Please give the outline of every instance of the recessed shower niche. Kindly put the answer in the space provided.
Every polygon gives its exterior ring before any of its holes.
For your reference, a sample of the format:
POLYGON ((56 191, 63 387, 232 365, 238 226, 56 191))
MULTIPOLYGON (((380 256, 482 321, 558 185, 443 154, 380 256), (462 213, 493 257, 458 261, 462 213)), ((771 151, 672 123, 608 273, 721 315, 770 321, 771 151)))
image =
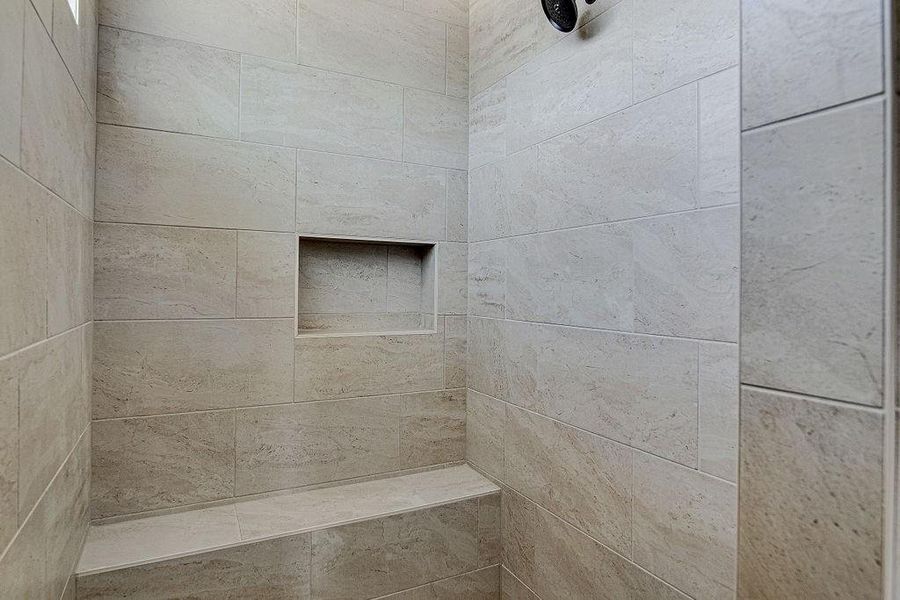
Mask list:
POLYGON ((343 335, 381 333, 413 333, 433 331, 436 320, 436 283, 437 245, 425 242, 300 236, 298 242, 297 315, 298 335, 343 335))

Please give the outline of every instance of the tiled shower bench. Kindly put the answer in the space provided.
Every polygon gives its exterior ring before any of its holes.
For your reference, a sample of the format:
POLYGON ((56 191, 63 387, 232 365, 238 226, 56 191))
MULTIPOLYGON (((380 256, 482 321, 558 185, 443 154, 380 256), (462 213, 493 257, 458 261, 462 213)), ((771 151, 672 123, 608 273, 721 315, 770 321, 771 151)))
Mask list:
POLYGON ((468 466, 457 466, 418 473, 306 491, 299 491, 189 511, 92 526, 77 569, 76 597, 80 600, 170 600, 186 598, 193 600, 368 600, 496 600, 499 596, 500 489, 468 466))

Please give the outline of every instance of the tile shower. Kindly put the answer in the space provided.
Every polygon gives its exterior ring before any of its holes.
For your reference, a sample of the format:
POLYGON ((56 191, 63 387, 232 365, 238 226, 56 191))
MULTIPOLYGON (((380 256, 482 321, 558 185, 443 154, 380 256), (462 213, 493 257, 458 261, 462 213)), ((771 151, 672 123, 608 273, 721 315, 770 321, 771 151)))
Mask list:
POLYGON ((0 0, 0 599, 620 600, 894 598, 895 441, 892 6, 881 0, 839 2, 728 0, 602 0, 586 5, 572 34, 551 28, 537 0, 0 0))

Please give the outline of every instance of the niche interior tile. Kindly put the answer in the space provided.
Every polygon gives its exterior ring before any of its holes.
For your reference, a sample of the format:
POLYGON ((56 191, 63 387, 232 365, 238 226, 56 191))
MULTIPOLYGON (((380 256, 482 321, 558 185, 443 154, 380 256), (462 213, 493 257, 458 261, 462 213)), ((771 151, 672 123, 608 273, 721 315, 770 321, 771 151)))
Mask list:
POLYGON ((471 99, 469 107, 469 168, 473 169, 506 157, 506 144, 507 140, 506 129, 508 120, 507 105, 507 80, 504 78, 487 89, 477 94, 471 99))
POLYGON ((506 240, 494 240, 482 242, 473 243, 468 246, 469 251, 468 284, 468 308, 469 314, 487 317, 504 318, 506 310, 506 281, 507 247, 510 243, 506 240))
POLYGON ((468 100, 406 88, 404 94, 403 161, 459 169, 466 169, 468 162, 468 100))
POLYGON ((294 308, 296 252, 297 238, 291 234, 238 231, 237 239, 237 317, 291 317, 294 308))
POLYGON ((0 10, 0 84, 0 104, 5 108, 0 115, 0 154, 13 163, 18 164, 20 159, 22 98, 23 43, 24 18, 26 6, 24 2, 4 2, 0 10))
POLYGON ((403 139, 403 88, 397 85, 286 63, 245 56, 242 61, 241 125, 242 139, 285 146, 397 160, 401 159, 403 139), (336 96, 341 98, 340 102, 333 101, 336 96))
POLYGON ((748 128, 833 106, 880 92, 883 88, 883 64, 882 3, 877 0, 852 0, 841 2, 816 2, 812 0, 800 0, 786 4, 746 1, 742 2, 743 80, 743 127, 748 128))
POLYGON ((733 482, 737 482, 737 461, 739 390, 739 365, 738 348, 735 344, 701 343, 700 347, 699 370, 699 428, 700 470, 733 482))
POLYGON ((98 320, 233 317, 235 313, 236 263, 236 232, 223 230, 108 224, 97 223, 94 229, 94 282, 95 316, 98 320))
POLYGON ((95 112, 96 97, 98 46, 98 0, 79 0, 77 22, 67 0, 53 0, 53 21, 52 36, 55 44, 74 79, 91 113, 95 112))
POLYGON ((699 191, 700 207, 737 203, 740 199, 740 69, 735 67, 703 79, 699 83, 699 139, 699 191))
POLYGON ((370 313, 387 312, 388 245, 379 244, 361 244, 349 242, 316 241, 301 244, 299 252, 298 313, 370 313))
POLYGON ((466 409, 467 413, 466 426, 466 458, 489 475, 498 479, 505 479, 504 464, 504 439, 506 415, 506 404, 494 398, 481 394, 470 389, 467 393, 466 409))
POLYGON ((866 600, 881 598, 882 550, 882 417, 874 412, 745 387, 742 391, 741 414, 741 496, 739 520, 740 535, 738 597, 776 597, 855 598, 866 600))
POLYGON ((743 143, 742 340, 742 382, 870 405, 880 405, 882 381, 883 293, 884 148, 882 103, 878 101, 859 104, 745 134, 743 143))
POLYGON ((458 389, 405 395, 400 398, 400 446, 401 468, 411 468, 464 460, 466 439, 466 394, 464 389, 458 389))
POLYGON ((93 245, 92 222, 63 202, 53 198, 48 205, 47 219, 48 253, 47 327, 49 335, 56 335, 91 319, 93 299, 93 245))
POLYGON ((468 98, 468 76, 469 52, 468 54, 469 30, 465 27, 461 27, 453 25, 447 25, 447 58, 446 91, 448 95, 464 98, 468 98))
POLYGON ((98 221, 266 230, 271 231, 293 231, 295 182, 295 159, 293 150, 185 135, 103 125, 98 125, 96 212, 98 221))
POLYGON ((740 56, 740 0, 634 0, 634 93, 637 102, 701 78, 737 64, 740 56))

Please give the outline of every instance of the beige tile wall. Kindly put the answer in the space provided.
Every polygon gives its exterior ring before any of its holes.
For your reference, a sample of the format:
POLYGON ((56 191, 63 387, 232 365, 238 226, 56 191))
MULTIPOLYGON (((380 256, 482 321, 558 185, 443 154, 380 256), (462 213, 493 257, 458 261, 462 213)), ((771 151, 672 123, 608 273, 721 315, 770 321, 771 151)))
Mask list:
POLYGON ((77 24, 66 0, 9 0, 0 7, 0 267, 0 596, 11 598, 46 598, 55 600, 75 591, 69 580, 81 550, 88 523, 91 462, 90 411, 92 346, 93 204, 97 20, 95 0, 81 0, 77 24))
MULTIPOLYGON (((95 455, 93 516, 106 517, 179 507, 286 488, 314 485, 464 460, 467 224, 468 9, 460 0, 402 1, 237 0, 179 3, 133 0, 104 0, 100 11, 94 303, 97 320, 93 407, 95 455), (295 338, 297 234, 415 240, 438 244, 439 318, 432 333, 419 335, 295 338)), ((302 285, 301 311, 311 323, 366 304, 371 285, 348 297, 328 293, 328 281, 302 285)), ((403 284, 387 288, 391 303, 404 307, 403 284)), ((78 307, 60 306, 60 316, 77 312, 78 307)), ((329 275, 316 265, 315 276, 329 275)))

